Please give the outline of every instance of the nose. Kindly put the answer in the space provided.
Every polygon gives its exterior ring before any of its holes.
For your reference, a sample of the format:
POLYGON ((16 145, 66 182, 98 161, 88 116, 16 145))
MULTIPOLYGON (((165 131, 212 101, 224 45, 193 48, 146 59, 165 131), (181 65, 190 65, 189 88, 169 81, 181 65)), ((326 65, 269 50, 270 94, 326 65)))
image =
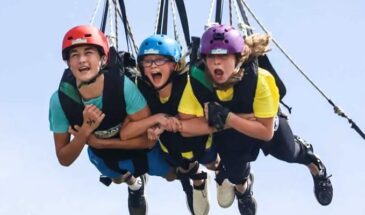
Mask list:
POLYGON ((219 63, 220 65, 220 60, 221 58, 219 56, 215 55, 213 55, 213 60, 214 64, 218 65, 219 63))
POLYGON ((79 57, 78 61, 79 59, 79 63, 81 63, 85 62, 87 57, 85 56, 87 55, 81 54, 80 53, 79 57))

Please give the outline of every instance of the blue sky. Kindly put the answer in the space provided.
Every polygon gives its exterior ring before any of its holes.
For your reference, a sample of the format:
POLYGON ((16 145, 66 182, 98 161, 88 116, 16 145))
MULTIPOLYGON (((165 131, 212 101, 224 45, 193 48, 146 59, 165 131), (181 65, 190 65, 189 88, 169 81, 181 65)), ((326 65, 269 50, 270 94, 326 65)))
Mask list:
MULTIPOLYGON (((115 185, 107 188, 98 182, 98 172, 89 162, 85 151, 71 167, 61 167, 56 159, 52 134, 49 130, 48 121, 48 104, 50 95, 56 90, 65 65, 61 58, 61 43, 64 33, 74 25, 88 24, 97 1, 78 0, 58 1, 35 1, 15 0, 3 2, 0 8, 1 32, 0 107, 0 214, 33 215, 96 214, 127 214, 127 194, 125 185, 115 185)), ((331 106, 294 68, 278 51, 276 47, 272 45, 273 50, 269 55, 275 67, 285 81, 288 91, 285 101, 293 107, 293 113, 290 117, 290 123, 294 132, 309 140, 326 164, 334 186, 334 199, 329 207, 321 207, 314 198, 312 179, 308 171, 304 166, 289 164, 262 155, 251 165, 255 175, 254 194, 258 202, 258 215, 277 214, 318 215, 365 214, 364 193, 365 170, 363 153, 365 149, 365 142, 350 126, 346 120, 334 114, 331 106)), ((365 33, 365 2, 361 0, 337 1, 323 0, 292 1, 288 0, 276 1, 251 0, 247 2, 276 39, 304 70, 315 83, 363 129, 365 129, 364 93, 365 67, 364 43, 365 33)), ((178 182, 168 183, 157 177, 150 177, 147 192, 149 203, 150 215, 171 214, 188 215, 183 193, 178 182)), ((138 44, 146 37, 153 33, 157 1, 126 1, 128 14, 132 29, 138 44)), ((210 0, 185 0, 192 35, 200 36, 207 21, 210 0)), ((230 209, 220 209, 216 202, 214 181, 210 180, 211 215, 238 214, 236 203, 230 209)), ((123 32, 120 32, 120 40, 123 41, 123 32)), ((262 31, 255 26, 256 33, 262 31)))

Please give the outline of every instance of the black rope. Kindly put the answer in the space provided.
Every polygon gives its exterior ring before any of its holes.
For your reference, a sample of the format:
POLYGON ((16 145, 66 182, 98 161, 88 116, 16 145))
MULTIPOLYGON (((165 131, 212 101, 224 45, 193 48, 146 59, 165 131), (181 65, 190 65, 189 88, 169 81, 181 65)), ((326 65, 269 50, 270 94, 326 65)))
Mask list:
POLYGON ((177 9, 179 14, 182 27, 185 39, 187 46, 190 46, 191 42, 190 39, 190 35, 188 19, 184 2, 183 0, 177 0, 176 3, 177 9))
POLYGON ((103 12, 101 24, 100 29, 104 34, 105 32, 106 24, 108 15, 109 1, 107 0, 105 2, 104 12, 103 12))
POLYGON ((165 2, 164 9, 164 13, 162 27, 162 34, 163 34, 167 35, 167 31, 168 19, 168 14, 169 0, 166 0, 165 2))
POLYGON ((162 21, 164 12, 163 13, 164 9, 165 0, 161 0, 160 10, 159 11, 158 22, 157 27, 156 34, 161 34, 162 25, 162 21))
MULTIPOLYGON (((250 26, 246 13, 244 9, 244 7, 241 0, 236 0, 238 6, 241 14, 241 17, 246 25, 249 26, 250 26)), ((249 35, 253 34, 253 33, 252 29, 247 29, 247 32, 246 30, 247 35, 249 35)))
POLYGON ((221 24, 222 18, 222 12, 223 4, 223 0, 217 0, 216 5, 216 11, 215 22, 221 24))
POLYGON ((229 14, 230 24, 232 27, 233 23, 232 8, 232 0, 229 0, 229 14))
POLYGON ((125 5, 124 0, 119 0, 119 3, 122 15, 122 19, 124 27, 125 36, 128 49, 129 52, 131 49, 131 44, 129 43, 128 28, 128 24, 127 20, 126 9, 125 5))

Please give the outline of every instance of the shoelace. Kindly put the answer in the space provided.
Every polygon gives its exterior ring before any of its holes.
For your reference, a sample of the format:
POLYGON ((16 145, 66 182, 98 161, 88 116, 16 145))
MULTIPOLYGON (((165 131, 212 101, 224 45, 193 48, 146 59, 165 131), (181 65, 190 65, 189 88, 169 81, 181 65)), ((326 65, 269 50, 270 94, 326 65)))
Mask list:
POLYGON ((321 178, 321 176, 317 178, 318 182, 318 185, 322 187, 322 188, 326 188, 330 186, 331 184, 330 180, 328 179, 333 176, 331 175, 327 176, 322 176, 321 178))

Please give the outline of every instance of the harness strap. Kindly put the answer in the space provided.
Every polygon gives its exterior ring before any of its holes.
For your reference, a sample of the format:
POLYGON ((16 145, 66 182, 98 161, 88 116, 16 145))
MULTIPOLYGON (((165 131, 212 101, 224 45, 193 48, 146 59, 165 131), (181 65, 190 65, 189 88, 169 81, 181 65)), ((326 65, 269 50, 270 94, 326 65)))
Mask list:
POLYGON ((217 0, 216 7, 216 12, 215 21, 216 23, 220 23, 221 25, 222 17, 222 12, 223 4, 223 0, 217 0))
POLYGON ((107 1, 109 0, 105 1, 105 5, 104 10, 102 17, 102 19, 100 29, 104 34, 105 32, 106 24, 108 15, 109 1, 107 1))
POLYGON ((185 6, 184 1, 177 0, 176 3, 177 9, 179 14, 182 27, 186 43, 187 46, 190 46, 191 42, 190 40, 190 36, 188 20, 185 6))

